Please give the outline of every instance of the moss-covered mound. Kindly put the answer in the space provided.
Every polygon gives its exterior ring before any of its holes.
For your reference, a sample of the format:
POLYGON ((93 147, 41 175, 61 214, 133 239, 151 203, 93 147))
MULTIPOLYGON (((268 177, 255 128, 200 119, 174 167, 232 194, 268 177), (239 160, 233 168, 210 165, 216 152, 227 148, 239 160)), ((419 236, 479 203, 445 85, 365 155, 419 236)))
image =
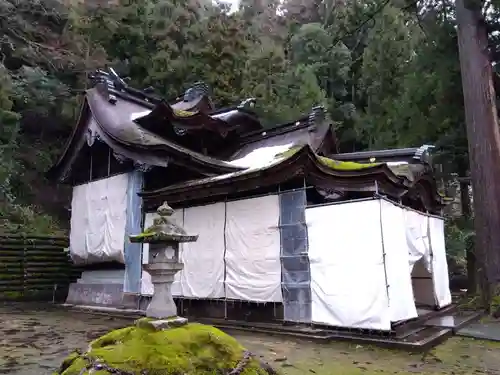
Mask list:
POLYGON ((125 375, 139 374, 160 375, 224 375, 228 374, 241 375, 254 375, 277 374, 270 367, 257 360, 238 343, 234 338, 211 326, 192 323, 180 327, 157 331, 143 321, 133 326, 113 331, 97 339, 90 344, 86 354, 72 353, 63 363, 58 373, 62 375, 105 374, 115 373, 125 375))

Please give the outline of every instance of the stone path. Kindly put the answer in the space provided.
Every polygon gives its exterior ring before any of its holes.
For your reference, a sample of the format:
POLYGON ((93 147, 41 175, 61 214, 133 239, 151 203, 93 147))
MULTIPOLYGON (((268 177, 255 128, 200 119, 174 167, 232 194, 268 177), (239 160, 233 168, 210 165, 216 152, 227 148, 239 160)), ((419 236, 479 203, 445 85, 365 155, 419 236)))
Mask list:
POLYGON ((485 339, 500 342, 500 322, 485 322, 483 323, 479 322, 475 322, 459 330, 457 334, 461 336, 474 338, 479 339, 485 339))

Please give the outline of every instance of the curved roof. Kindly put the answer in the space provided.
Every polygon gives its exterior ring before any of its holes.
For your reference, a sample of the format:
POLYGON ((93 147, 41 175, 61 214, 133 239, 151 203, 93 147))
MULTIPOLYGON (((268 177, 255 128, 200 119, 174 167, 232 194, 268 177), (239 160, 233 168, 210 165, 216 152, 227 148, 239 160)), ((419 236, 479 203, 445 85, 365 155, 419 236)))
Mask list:
POLYGON ((142 112, 140 117, 138 117, 133 120, 144 128, 153 132, 161 136, 165 133, 165 124, 171 124, 179 129, 189 130, 202 129, 207 129, 220 134, 222 137, 226 137, 228 133, 240 127, 243 123, 247 129, 253 130, 261 128, 260 122, 253 116, 237 108, 228 109, 226 112, 208 113, 198 110, 181 109, 177 109, 176 105, 169 105, 167 102, 163 101, 158 104, 150 111, 142 112))
MULTIPOLYGON (((398 175, 385 163, 363 164, 359 163, 338 161, 317 155, 308 145, 295 149, 291 143, 284 152, 269 153, 267 160, 261 158, 260 162, 252 166, 248 163, 246 169, 228 174, 186 182, 151 191, 145 191, 140 194, 149 208, 156 206, 165 200, 171 203, 199 199, 203 197, 213 197, 252 190, 256 187, 262 187, 274 185, 287 181, 294 177, 303 177, 318 187, 334 187, 339 190, 354 191, 376 192, 397 198, 402 197, 422 182, 432 183, 433 179, 426 179, 422 177, 417 180, 412 181, 406 177, 398 175)), ((435 185, 423 187, 429 191, 427 195, 432 196, 430 204, 438 207, 441 203, 437 195, 435 185)))
POLYGON ((273 129, 263 130, 260 122, 252 111, 255 100, 252 98, 245 100, 235 107, 216 110, 208 94, 209 90, 205 84, 199 82, 189 89, 172 104, 145 91, 132 88, 111 69, 108 72, 98 70, 91 76, 95 87, 87 91, 78 122, 60 158, 47 173, 48 178, 65 181, 90 133, 106 143, 113 151, 115 155, 130 159, 135 163, 153 166, 166 167, 171 162, 185 166, 191 170, 199 172, 200 176, 218 175, 241 170, 239 166, 221 159, 234 160, 250 154, 254 151, 266 147, 283 145, 292 142, 295 146, 310 145, 316 152, 320 148, 332 152, 335 141, 330 122, 325 116, 324 108, 320 107, 314 108, 310 114, 295 122, 281 125, 273 129))
MULTIPOLYGON (((323 147, 328 140, 332 143, 331 148, 336 149, 336 139, 333 130, 333 124, 327 116, 323 107, 319 106, 312 109, 310 114, 290 123, 281 125, 273 128, 247 134, 241 141, 230 157, 231 160, 238 159, 250 154, 254 151, 261 148, 275 146, 284 145, 292 143, 296 146, 302 146, 309 145, 314 152, 320 152, 323 147)), ((328 153, 335 151, 327 148, 328 153)))
POLYGON ((134 120, 138 114, 144 113, 144 107, 127 100, 110 101, 107 92, 98 86, 87 91, 80 119, 62 155, 56 164, 49 170, 48 175, 52 177, 63 176, 71 166, 78 152, 85 143, 85 136, 88 131, 96 132, 105 143, 117 154, 122 155, 130 159, 154 166, 165 167, 173 158, 175 163, 183 165, 198 171, 203 175, 213 175, 235 171, 242 169, 226 162, 195 152, 157 135, 142 127, 134 120), (88 128, 95 123, 95 129, 88 128))

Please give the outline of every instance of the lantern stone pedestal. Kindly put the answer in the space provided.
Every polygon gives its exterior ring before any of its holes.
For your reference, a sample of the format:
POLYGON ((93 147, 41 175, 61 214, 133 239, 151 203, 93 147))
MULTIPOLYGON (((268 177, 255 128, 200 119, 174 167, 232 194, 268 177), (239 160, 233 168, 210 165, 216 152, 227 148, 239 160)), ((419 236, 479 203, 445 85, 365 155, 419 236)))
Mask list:
POLYGON ((193 242, 198 239, 198 235, 188 235, 183 228, 179 226, 169 218, 174 212, 166 202, 156 210, 160 217, 154 219, 153 225, 145 229, 143 233, 130 236, 130 241, 137 243, 147 243, 150 245, 149 252, 149 260, 148 264, 143 265, 143 269, 150 274, 154 289, 152 299, 146 311, 146 316, 152 318, 163 319, 152 324, 160 329, 170 326, 176 326, 188 323, 186 318, 177 318, 177 309, 172 294, 171 290, 175 274, 183 269, 183 265, 179 258, 179 244, 185 242, 193 242))

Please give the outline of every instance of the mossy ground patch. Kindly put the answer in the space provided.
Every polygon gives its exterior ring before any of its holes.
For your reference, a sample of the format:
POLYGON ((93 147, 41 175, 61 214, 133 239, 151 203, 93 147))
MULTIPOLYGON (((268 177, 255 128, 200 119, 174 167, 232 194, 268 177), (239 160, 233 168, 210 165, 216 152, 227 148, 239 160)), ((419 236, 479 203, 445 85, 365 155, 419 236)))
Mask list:
MULTIPOLYGON (((149 374, 166 375, 211 375, 235 368, 244 356, 245 348, 234 338, 211 326, 193 323, 181 327, 158 331, 146 324, 140 324, 112 331, 105 335, 93 341, 89 346, 86 356, 114 368, 139 374, 143 371, 149 374)), ((72 354, 67 359, 61 369, 63 375, 79 375, 89 362, 84 356, 72 354)), ((262 375, 266 374, 257 361, 251 360, 240 375, 262 375)))

